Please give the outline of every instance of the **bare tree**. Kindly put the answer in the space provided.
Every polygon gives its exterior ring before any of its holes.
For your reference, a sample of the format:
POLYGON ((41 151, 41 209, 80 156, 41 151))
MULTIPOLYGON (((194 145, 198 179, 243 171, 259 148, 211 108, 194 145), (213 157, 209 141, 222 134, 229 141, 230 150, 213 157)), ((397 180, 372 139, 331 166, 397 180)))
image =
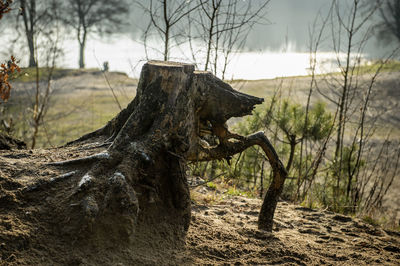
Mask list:
MULTIPOLYGON (((22 18, 22 22, 24 34, 26 38, 29 51, 29 67, 36 67, 37 63, 36 52, 37 47, 36 43, 40 36, 39 35, 44 31, 49 30, 49 24, 52 20, 52 17, 50 13, 51 10, 55 10, 50 8, 50 1, 36 0, 19 0, 20 6, 20 13, 22 18)), ((19 20, 19 18, 16 19, 19 20)))
MULTIPOLYGON (((137 5, 143 10, 148 17, 149 21, 143 35, 146 54, 149 47, 149 42, 153 38, 162 40, 163 48, 159 49, 150 46, 150 48, 163 55, 163 60, 169 60, 171 57, 171 48, 178 47, 183 44, 188 44, 191 51, 191 57, 187 58, 194 63, 204 65, 205 70, 212 69, 215 75, 220 62, 222 62, 222 72, 225 73, 229 59, 235 49, 239 49, 243 47, 247 36, 252 26, 264 19, 265 9, 270 0, 264 0, 258 3, 248 1, 230 0, 226 1, 218 0, 206 1, 202 0, 192 1, 188 1, 183 4, 178 1, 154 0, 150 0, 145 4, 137 0, 137 5)), ((186 56, 183 50, 181 55, 186 56)))
POLYGON ((45 117, 48 111, 50 105, 49 103, 51 98, 52 88, 51 84, 52 84, 53 73, 55 66, 55 62, 57 57, 60 52, 57 46, 57 41, 55 41, 49 49, 49 55, 47 59, 46 65, 47 75, 45 82, 41 84, 39 74, 39 65, 36 66, 36 82, 34 90, 34 98, 32 112, 32 124, 33 132, 31 138, 31 149, 35 148, 36 144, 36 140, 39 132, 39 129, 42 125, 45 117), (44 85, 44 88, 41 86, 44 85))
MULTIPOLYGON (((32 98, 32 103, 24 102, 22 110, 30 112, 29 118, 23 119, 22 123, 29 124, 32 128, 32 133, 30 137, 32 149, 36 146, 36 140, 40 127, 43 123, 43 120, 48 110, 51 92, 51 85, 52 75, 55 65, 56 59, 61 51, 58 47, 59 41, 59 28, 57 24, 51 25, 52 30, 45 30, 39 27, 46 16, 45 20, 52 23, 57 14, 54 9, 52 17, 47 11, 43 11, 39 17, 37 17, 37 2, 33 0, 29 2, 21 0, 21 14, 24 19, 24 25, 29 27, 27 32, 29 47, 33 49, 34 56, 30 55, 30 61, 33 61, 36 69, 35 83, 28 85, 29 89, 25 92, 32 98), (42 68, 42 74, 40 74, 38 61, 39 63, 38 50, 40 47, 44 56, 40 57, 45 59, 45 68, 42 68), (46 81, 42 82, 43 76, 43 72, 47 72, 47 76, 46 81), (37 40, 40 34, 40 41, 37 40), (40 45, 37 45, 39 41, 40 45)), ((0 95, 4 101, 8 99, 10 92, 10 86, 7 81, 14 71, 19 71, 15 58, 12 56, 10 61, 6 64, 2 64, 2 70, 0 74, 0 80, 5 76, 5 82, 0 82, 0 95)), ((13 130, 12 115, 15 111, 11 111, 6 106, 2 108, 2 115, 5 117, 1 121, 6 132, 9 133, 13 130), (10 124, 4 119, 9 115, 10 124)), ((39 4, 43 5, 43 1, 39 4)))
MULTIPOLYGON (((243 47, 247 36, 252 26, 264 18, 264 12, 269 0, 263 1, 257 4, 236 0, 223 1, 221 0, 203 1, 199 0, 199 7, 193 15, 187 17, 189 27, 187 40, 188 40, 192 55, 192 60, 198 64, 203 65, 205 70, 211 70, 216 76, 220 61, 223 61, 222 72, 222 79, 224 79, 227 66, 234 49, 239 49, 243 47), (196 50, 193 48, 197 41, 200 45, 200 49, 196 50), (201 64, 197 54, 204 55, 205 59, 201 58, 201 64)), ((217 161, 212 161, 210 171, 210 177, 212 178, 216 175, 217 161)), ((210 140, 212 145, 217 144, 217 140, 210 140)))
POLYGON ((344 138, 347 124, 351 113, 355 111, 357 107, 354 100, 360 91, 359 76, 357 72, 361 62, 363 50, 368 40, 371 36, 371 27, 365 25, 377 9, 377 4, 374 9, 369 10, 365 13, 363 12, 360 0, 353 0, 348 8, 347 15, 341 12, 341 5, 338 0, 334 0, 333 3, 335 11, 331 13, 332 33, 333 48, 337 56, 337 63, 341 73, 341 79, 336 81, 335 85, 331 84, 331 86, 339 86, 340 90, 334 92, 336 99, 332 99, 338 109, 338 116, 336 136, 336 143, 334 157, 334 162, 336 170, 335 173, 337 177, 336 188, 336 193, 339 193, 339 188, 342 177, 344 150, 344 138), (344 59, 341 58, 344 53, 344 59))
POLYGON ((79 44, 79 67, 84 69, 85 65, 84 55, 87 38, 90 33, 96 33, 100 34, 105 33, 111 34, 117 32, 124 21, 123 18, 128 12, 128 8, 125 1, 115 0, 69 0, 64 3, 62 18, 61 18, 63 22, 74 30, 79 44))
MULTIPOLYGON (((373 152, 376 156, 371 156, 367 163, 372 166, 356 175, 357 176, 357 182, 353 201, 358 204, 358 210, 368 214, 377 209, 382 210, 382 204, 385 196, 392 185, 395 178, 398 178, 400 163, 400 143, 397 141, 393 141, 389 140, 390 133, 388 135, 378 150, 373 152)), ((369 146, 365 151, 370 155, 372 150, 369 146)))
POLYGON ((248 1, 231 0, 227 1, 216 0, 200 2, 201 6, 199 10, 198 20, 199 28, 198 33, 202 41, 206 47, 205 55, 204 70, 208 70, 213 63, 213 71, 215 75, 218 62, 218 52, 223 51, 225 61, 223 71, 225 72, 228 59, 234 48, 240 48, 244 45, 246 37, 251 28, 265 18, 265 10, 270 0, 265 0, 255 5, 254 2, 248 1))
MULTIPOLYGON (((326 87, 331 89, 329 94, 321 89, 320 84, 315 86, 318 91, 337 108, 335 147, 331 167, 331 172, 334 179, 333 200, 333 209, 345 211, 356 211, 357 207, 364 199, 360 198, 363 194, 358 187, 360 180, 366 180, 360 177, 360 172, 366 160, 374 155, 367 153, 369 147, 368 143, 373 136, 379 116, 375 115, 374 108, 372 103, 373 97, 377 93, 375 83, 382 69, 396 53, 396 50, 378 63, 376 68, 366 73, 363 67, 363 58, 364 48, 373 35, 373 26, 370 20, 376 14, 383 2, 379 1, 374 2, 373 7, 368 4, 368 0, 352 0, 349 6, 343 7, 341 1, 333 0, 333 11, 330 15, 331 23, 331 37, 334 50, 336 54, 336 62, 341 75, 331 75, 327 78, 323 78, 321 83, 325 83, 326 87)), ((365 165, 367 172, 375 172, 370 165, 365 165)), ((377 153, 376 147, 373 152, 377 153)))
POLYGON ((318 51, 323 41, 326 26, 327 26, 333 7, 333 2, 325 18, 319 12, 309 30, 309 38, 310 42, 309 47, 309 56, 310 54, 309 66, 311 77, 305 110, 303 128, 301 133, 299 163, 297 186, 296 199, 302 199, 309 189, 314 181, 326 151, 329 140, 333 131, 336 118, 335 116, 331 129, 327 133, 324 140, 318 150, 311 163, 309 165, 307 158, 312 152, 308 144, 309 140, 306 135, 310 122, 310 115, 311 101, 316 85, 317 87, 316 75, 316 71, 318 63, 317 59, 318 51), (304 193, 301 196, 300 189, 302 185, 304 189, 304 193), (307 182, 308 180, 308 184, 304 184, 307 182))
POLYGON ((182 29, 180 29, 180 23, 183 19, 200 6, 200 4, 196 4, 192 2, 188 2, 182 3, 179 1, 155 0, 150 0, 147 5, 142 3, 142 1, 136 1, 137 5, 146 13, 149 18, 149 22, 145 31, 144 32, 144 43, 147 52, 148 39, 155 33, 157 38, 161 39, 164 47, 162 51, 159 51, 163 56, 164 61, 169 60, 170 56, 171 42, 173 41, 178 42, 179 37, 182 37, 182 29))
POLYGON ((56 13, 58 9, 54 2, 59 0, 22 0, 10 1, 6 0, 6 4, 13 10, 7 18, 5 27, 12 30, 14 40, 10 42, 10 46, 16 43, 20 43, 20 37, 25 37, 29 55, 28 67, 35 67, 37 63, 37 47, 43 36, 47 34, 53 30, 53 23, 56 19, 56 13))

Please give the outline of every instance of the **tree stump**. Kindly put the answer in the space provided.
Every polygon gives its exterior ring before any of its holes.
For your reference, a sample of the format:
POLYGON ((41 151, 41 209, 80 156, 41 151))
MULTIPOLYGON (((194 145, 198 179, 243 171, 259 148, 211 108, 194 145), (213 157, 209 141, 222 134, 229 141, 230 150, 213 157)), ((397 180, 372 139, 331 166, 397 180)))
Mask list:
POLYGON ((239 117, 250 114, 256 104, 261 104, 264 100, 234 90, 230 86, 208 72, 195 71, 193 65, 170 62, 150 61, 143 66, 137 90, 137 95, 131 103, 104 127, 94 132, 90 133, 67 145, 82 143, 100 143, 108 147, 104 152, 82 158, 52 163, 51 167, 62 167, 71 171, 60 177, 75 180, 69 198, 63 199, 69 228, 81 228, 80 231, 107 232, 125 237, 134 236, 152 230, 146 236, 147 240, 155 232, 169 232, 175 237, 183 237, 190 223, 191 203, 189 190, 186 177, 186 164, 190 161, 202 161, 229 158, 253 145, 261 146, 272 165, 274 176, 260 213, 259 228, 271 231, 274 211, 287 174, 274 149, 264 134, 260 132, 247 136, 241 136, 229 132, 225 122, 232 117, 239 117), (202 132, 207 132, 218 140, 218 145, 204 145, 205 140, 202 132))

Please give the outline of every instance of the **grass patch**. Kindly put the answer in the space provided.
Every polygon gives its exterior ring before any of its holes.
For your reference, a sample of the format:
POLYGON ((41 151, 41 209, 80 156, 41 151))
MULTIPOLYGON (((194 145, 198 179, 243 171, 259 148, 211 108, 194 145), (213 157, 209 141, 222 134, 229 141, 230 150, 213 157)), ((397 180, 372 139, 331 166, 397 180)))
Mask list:
POLYGON ((253 191, 249 191, 241 190, 236 187, 236 185, 232 185, 234 186, 228 187, 228 190, 226 192, 227 195, 232 196, 243 196, 249 198, 254 198, 256 197, 254 192, 253 191))
MULTIPOLYGON (((51 97, 50 106, 44 120, 45 124, 40 127, 38 136, 36 142, 38 148, 44 148, 54 146, 60 146, 85 134, 103 126, 120 111, 110 90, 106 89, 90 89, 64 91, 60 93, 56 93, 51 97)), ((31 125, 33 96, 32 93, 18 93, 13 95, 8 103, 6 103, 7 112, 5 118, 7 122, 12 119, 14 127, 13 136, 26 141, 29 147, 31 141, 32 129, 31 125)), ((116 88, 116 93, 118 100, 123 108, 134 98, 135 90, 126 90, 127 95, 116 88)))
POLYGON ((219 203, 223 198, 221 194, 217 193, 217 191, 214 191, 210 193, 204 194, 200 193, 195 190, 193 191, 191 191, 190 196, 192 201, 197 204, 214 205, 219 203))
POLYGON ((377 226, 381 224, 377 219, 375 219, 370 216, 366 215, 367 216, 362 217, 362 219, 364 222, 374 226, 377 226))
MULTIPOLYGON (((364 65, 359 67, 359 70, 361 74, 371 74, 376 73, 376 72, 381 65, 382 63, 381 61, 377 61, 369 65, 364 65)), ((391 60, 382 67, 381 72, 393 72, 400 71, 400 61, 395 60, 391 60)))
MULTIPOLYGON (((54 68, 52 74, 52 79, 58 79, 63 77, 74 76, 80 75, 84 73, 98 73, 101 71, 98 69, 72 69, 54 68)), ((13 81, 16 82, 34 82, 36 81, 37 73, 36 74, 37 69, 34 67, 30 67, 32 68, 21 68, 21 72, 17 74, 13 77, 13 81)), ((39 77, 39 81, 44 81, 48 79, 49 75, 51 72, 51 68, 39 68, 38 71, 39 77)))
MULTIPOLYGON (((253 86, 258 83, 262 83, 274 81, 278 80, 289 80, 299 78, 304 78, 311 77, 311 75, 299 75, 295 76, 286 76, 267 79, 249 80, 240 79, 230 80, 224 80, 233 86, 244 84, 250 84, 253 86)), ((376 60, 371 63, 359 66, 355 69, 354 74, 361 74, 359 75, 366 74, 374 74, 382 64, 382 60, 376 60)), ((382 67, 381 72, 400 72, 400 61, 396 60, 390 60, 382 67)), ((315 78, 322 77, 341 75, 341 72, 330 72, 332 73, 316 74, 315 78)))
POLYGON ((215 183, 211 182, 207 182, 206 185, 207 187, 213 190, 216 190, 217 189, 217 185, 215 183))

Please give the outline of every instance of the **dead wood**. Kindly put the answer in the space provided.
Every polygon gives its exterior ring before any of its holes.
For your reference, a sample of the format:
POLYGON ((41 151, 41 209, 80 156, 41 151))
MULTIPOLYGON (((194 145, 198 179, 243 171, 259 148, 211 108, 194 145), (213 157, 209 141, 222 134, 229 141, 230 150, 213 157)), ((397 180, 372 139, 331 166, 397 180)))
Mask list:
POLYGON ((67 180, 71 182, 70 197, 63 200, 68 218, 68 227, 71 232, 110 233, 129 238, 151 237, 149 235, 164 231, 166 224, 173 237, 183 237, 188 228, 190 220, 190 197, 186 174, 186 166, 189 161, 204 161, 228 158, 254 145, 259 145, 264 151, 273 169, 274 174, 272 183, 266 195, 259 219, 259 228, 271 231, 274 211, 287 174, 274 149, 264 134, 260 132, 247 136, 242 136, 229 132, 226 121, 232 117, 239 117, 250 114, 256 104, 262 103, 263 99, 252 96, 236 91, 230 86, 208 72, 195 71, 193 65, 170 62, 150 61, 143 66, 135 99, 122 111, 104 127, 68 144, 77 145, 84 143, 110 143, 104 152, 83 158, 51 163, 49 167, 65 168, 69 175, 56 180, 67 180), (214 146, 204 144, 206 139, 203 132, 218 140, 214 146), (144 231, 152 231, 143 236, 144 231))

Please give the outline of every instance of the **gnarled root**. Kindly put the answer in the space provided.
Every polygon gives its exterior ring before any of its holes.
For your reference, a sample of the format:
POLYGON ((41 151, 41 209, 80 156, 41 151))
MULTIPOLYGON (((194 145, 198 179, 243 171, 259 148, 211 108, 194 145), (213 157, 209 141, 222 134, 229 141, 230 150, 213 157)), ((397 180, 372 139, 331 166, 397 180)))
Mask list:
POLYGON ((106 170, 104 174, 100 169, 95 170, 92 168, 79 179, 69 198, 70 213, 69 216, 76 221, 69 220, 69 224, 72 231, 67 233, 72 233, 85 238, 88 234, 101 235, 117 239, 129 239, 135 231, 136 224, 138 220, 139 208, 139 201, 136 193, 123 174, 117 171, 110 175, 106 170))
POLYGON ((183 237, 190 223, 190 202, 189 191, 181 159, 161 152, 162 148, 157 148, 154 143, 151 144, 155 151, 150 151, 145 148, 147 144, 133 142, 125 147, 123 152, 115 152, 110 146, 109 151, 91 156, 52 164, 54 166, 71 166, 85 169, 89 166, 89 170, 83 173, 77 170, 73 181, 74 185, 71 191, 68 201, 71 220, 69 220, 70 227, 77 235, 88 236, 85 232, 95 236, 112 234, 108 237, 122 237, 128 239, 137 238, 139 233, 141 238, 145 238, 157 231, 161 232, 170 231, 183 237), (142 232, 138 232, 138 226, 142 232), (147 232, 146 237, 142 233, 147 232))
POLYGON ((230 141, 226 140, 216 147, 210 148, 199 147, 200 152, 195 154, 189 154, 188 159, 192 161, 207 161, 211 160, 229 158, 234 155, 241 152, 254 145, 257 145, 261 147, 266 155, 273 170, 273 179, 265 197, 263 203, 259 216, 258 225, 259 228, 267 231, 272 231, 273 221, 274 214, 279 197, 282 191, 285 180, 287 176, 287 172, 270 142, 263 132, 258 132, 245 137, 232 134, 228 136, 235 139, 235 141, 230 141))

